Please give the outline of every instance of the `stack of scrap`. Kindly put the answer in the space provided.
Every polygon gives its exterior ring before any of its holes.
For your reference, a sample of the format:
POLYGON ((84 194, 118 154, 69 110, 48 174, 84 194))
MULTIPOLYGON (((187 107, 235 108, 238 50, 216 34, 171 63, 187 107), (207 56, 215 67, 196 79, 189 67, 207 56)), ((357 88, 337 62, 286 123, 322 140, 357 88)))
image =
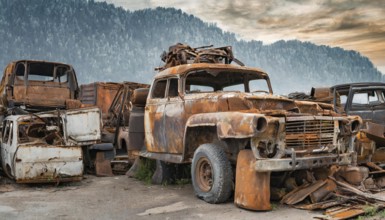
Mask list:
POLYGON ((325 210, 325 216, 318 219, 348 219, 365 213, 369 210, 377 210, 385 208, 385 170, 373 163, 367 163, 366 166, 353 166, 339 167, 335 166, 331 167, 328 177, 318 179, 314 177, 315 173, 307 172, 311 178, 306 178, 301 186, 296 186, 288 193, 281 198, 281 203, 289 205, 299 209, 314 210, 325 210))

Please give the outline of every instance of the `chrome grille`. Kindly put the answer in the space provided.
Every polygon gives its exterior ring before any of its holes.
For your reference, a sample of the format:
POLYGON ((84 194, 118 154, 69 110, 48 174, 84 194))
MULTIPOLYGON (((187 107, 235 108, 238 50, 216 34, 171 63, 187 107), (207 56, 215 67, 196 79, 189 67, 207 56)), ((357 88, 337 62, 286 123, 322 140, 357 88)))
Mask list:
POLYGON ((286 121, 286 142, 287 148, 293 148, 296 150, 309 150, 324 147, 333 144, 334 130, 334 120, 299 120, 297 121, 286 121))

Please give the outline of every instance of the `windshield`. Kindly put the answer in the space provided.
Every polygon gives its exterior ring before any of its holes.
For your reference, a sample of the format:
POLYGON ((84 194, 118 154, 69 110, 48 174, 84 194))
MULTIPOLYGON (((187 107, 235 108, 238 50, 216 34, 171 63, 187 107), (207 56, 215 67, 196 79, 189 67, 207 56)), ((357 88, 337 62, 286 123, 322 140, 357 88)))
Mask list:
POLYGON ((365 90, 355 91, 353 97, 352 102, 352 106, 355 106, 370 105, 372 106, 381 105, 385 103, 384 93, 385 91, 381 89, 376 89, 378 90, 365 90))
POLYGON ((222 91, 244 92, 261 93, 272 93, 270 86, 269 79, 267 75, 261 73, 250 71, 219 70, 202 70, 198 71, 195 71, 188 74, 187 75, 185 83, 185 94, 194 93, 202 93, 222 91))
POLYGON ((17 79, 24 80, 26 76, 28 80, 33 81, 40 81, 63 82, 67 82, 68 80, 68 73, 72 70, 69 66, 51 63, 39 62, 31 62, 27 64, 27 68, 25 68, 25 63, 18 63, 16 69, 16 76, 19 78, 17 79))

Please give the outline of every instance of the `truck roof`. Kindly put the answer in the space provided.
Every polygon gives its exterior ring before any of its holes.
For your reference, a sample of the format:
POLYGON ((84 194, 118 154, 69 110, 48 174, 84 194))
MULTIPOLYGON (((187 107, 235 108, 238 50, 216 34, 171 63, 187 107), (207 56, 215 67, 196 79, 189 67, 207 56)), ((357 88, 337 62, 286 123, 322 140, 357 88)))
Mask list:
POLYGON ((225 69, 232 70, 230 69, 236 70, 240 70, 257 72, 261 74, 265 76, 269 75, 262 70, 258 68, 254 68, 250 67, 240 66, 229 64, 224 64, 218 63, 220 64, 214 63, 194 63, 192 64, 185 64, 172 67, 170 67, 156 74, 155 78, 161 78, 173 75, 183 75, 189 72, 194 70, 205 69, 225 69))
POLYGON ((30 60, 25 59, 21 60, 15 60, 10 62, 10 64, 14 64, 20 62, 33 62, 46 63, 57 64, 70 66, 72 65, 60 62, 56 62, 41 60, 30 60))
POLYGON ((330 87, 332 89, 351 88, 349 87, 359 87, 376 86, 385 86, 385 83, 377 82, 360 82, 358 83, 353 83, 341 84, 330 87))

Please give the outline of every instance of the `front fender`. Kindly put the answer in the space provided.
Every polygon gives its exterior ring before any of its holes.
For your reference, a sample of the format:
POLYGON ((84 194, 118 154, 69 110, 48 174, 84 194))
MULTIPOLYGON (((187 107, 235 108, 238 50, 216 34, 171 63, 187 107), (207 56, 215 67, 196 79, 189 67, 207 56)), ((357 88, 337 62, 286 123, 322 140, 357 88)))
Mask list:
POLYGON ((190 127, 209 126, 216 126, 217 134, 219 138, 249 138, 257 135, 265 130, 268 125, 269 121, 269 117, 267 117, 262 114, 249 113, 235 112, 218 112, 214 113, 203 113, 194 115, 189 118, 186 124, 186 129, 190 127))

